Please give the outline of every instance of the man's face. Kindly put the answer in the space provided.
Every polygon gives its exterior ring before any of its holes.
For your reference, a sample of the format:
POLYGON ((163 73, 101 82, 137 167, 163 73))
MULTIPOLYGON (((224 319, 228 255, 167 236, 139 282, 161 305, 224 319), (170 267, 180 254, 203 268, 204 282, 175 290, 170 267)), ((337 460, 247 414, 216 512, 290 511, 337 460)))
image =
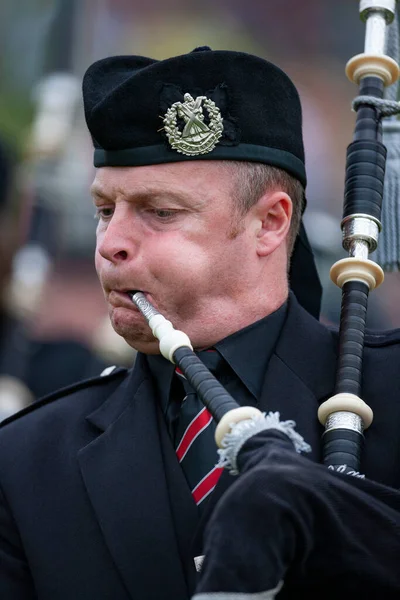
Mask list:
POLYGON ((98 169, 92 188, 98 218, 96 254, 96 267, 108 305, 110 317, 114 328, 130 345, 143 352, 158 353, 158 345, 147 324, 130 299, 128 290, 140 290, 176 328, 186 332, 196 348, 210 345, 241 327, 245 308, 241 303, 244 287, 250 285, 256 257, 254 237, 254 227, 250 226, 251 212, 242 219, 239 228, 234 216, 231 192, 234 184, 231 174, 214 161, 191 161, 142 167, 107 167, 98 169))

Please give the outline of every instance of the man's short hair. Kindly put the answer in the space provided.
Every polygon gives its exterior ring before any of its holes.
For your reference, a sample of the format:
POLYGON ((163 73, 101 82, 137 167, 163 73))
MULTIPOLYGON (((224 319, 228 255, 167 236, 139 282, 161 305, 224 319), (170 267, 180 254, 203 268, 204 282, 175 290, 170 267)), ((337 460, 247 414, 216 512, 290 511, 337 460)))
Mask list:
POLYGON ((267 190, 279 189, 285 192, 290 196, 293 206, 293 210, 287 243, 288 247, 288 257, 292 254, 295 241, 299 231, 302 214, 305 202, 305 194, 303 185, 295 178, 282 169, 261 163, 241 161, 224 161, 224 168, 233 169, 234 175, 233 192, 233 196, 239 216, 246 214, 251 208, 267 190))

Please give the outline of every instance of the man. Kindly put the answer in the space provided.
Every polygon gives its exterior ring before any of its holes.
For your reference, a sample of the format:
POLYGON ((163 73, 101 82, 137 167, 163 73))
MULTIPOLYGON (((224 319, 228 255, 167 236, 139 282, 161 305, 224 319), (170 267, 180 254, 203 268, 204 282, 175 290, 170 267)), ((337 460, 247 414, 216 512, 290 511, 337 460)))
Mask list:
MULTIPOLYGON (((298 431, 311 446, 310 460, 319 462, 321 429, 317 417, 317 406, 334 392, 337 338, 303 308, 289 289, 288 267, 291 263, 290 282, 299 296, 310 311, 316 313, 319 291, 301 297, 312 267, 310 254, 298 269, 299 237, 291 260, 293 244, 298 235, 306 181, 301 126, 301 110, 297 92, 287 76, 270 62, 245 54, 199 48, 189 54, 159 62, 145 57, 113 57, 96 62, 86 72, 83 88, 86 118, 95 148, 96 174, 92 189, 98 219, 96 265, 114 328, 139 352, 133 371, 115 369, 107 375, 59 392, 5 423, 0 432, 0 553, 0 596, 5 598, 181 600, 190 598, 195 588, 197 566, 203 553, 201 533, 217 502, 234 478, 224 472, 217 481, 208 479, 217 458, 212 441, 203 445, 207 424, 185 443, 185 413, 196 399, 172 365, 159 355, 158 345, 130 297, 131 290, 140 290, 177 328, 186 332, 205 361, 217 359, 216 375, 241 404, 257 405, 261 410, 279 410, 282 419, 295 419, 298 431)), ((395 364, 400 358, 398 335, 372 337, 365 352, 365 399, 377 413, 377 425, 368 431, 363 468, 373 478, 392 486, 399 486, 397 427, 400 418, 394 381, 395 364)))

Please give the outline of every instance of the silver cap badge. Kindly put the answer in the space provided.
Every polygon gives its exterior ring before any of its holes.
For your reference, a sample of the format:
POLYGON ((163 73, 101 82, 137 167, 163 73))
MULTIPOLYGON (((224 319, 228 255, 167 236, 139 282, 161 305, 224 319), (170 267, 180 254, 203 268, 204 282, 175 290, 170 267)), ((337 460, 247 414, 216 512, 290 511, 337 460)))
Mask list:
POLYGON ((199 96, 194 99, 189 93, 184 93, 184 102, 175 102, 166 112, 163 120, 164 124, 164 129, 171 147, 180 153, 190 156, 207 153, 213 150, 221 136, 223 131, 223 119, 219 109, 213 101, 205 96, 199 96), (182 118, 185 122, 182 132, 177 125, 177 117, 182 118), (203 106, 207 111, 209 119, 209 125, 204 122, 203 106))

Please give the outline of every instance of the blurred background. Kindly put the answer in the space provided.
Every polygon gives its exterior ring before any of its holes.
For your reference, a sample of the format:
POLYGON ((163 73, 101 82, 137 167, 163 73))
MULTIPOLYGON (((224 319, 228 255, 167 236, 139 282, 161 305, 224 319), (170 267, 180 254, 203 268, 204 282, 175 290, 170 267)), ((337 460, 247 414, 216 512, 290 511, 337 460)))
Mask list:
MULTIPOLYGON (((364 49, 364 27, 359 18, 357 0, 217 0, 59 0, 2 0, 0 10, 0 133, 2 162, 1 175, 1 286, 3 298, 2 347, 8 349, 14 345, 21 358, 12 368, 34 397, 100 371, 109 364, 131 364, 135 354, 108 328, 105 305, 93 266, 95 220, 88 188, 93 177, 91 144, 83 119, 80 89, 83 73, 94 60, 113 54, 135 53, 162 59, 206 44, 215 49, 234 49, 254 53, 280 65, 294 81, 302 98, 308 179, 308 206, 305 222, 316 256, 324 290, 322 319, 336 324, 340 309, 340 292, 329 280, 329 267, 346 253, 341 249, 340 219, 342 211, 346 146, 352 138, 355 117, 350 104, 358 89, 343 74, 347 60, 364 49)), ((400 326, 400 273, 388 273, 384 285, 371 295, 368 326, 381 329, 400 326)), ((17 355, 7 350, 7 365, 17 355)), ((0 364, 0 374, 11 370, 9 366, 0 364)))

